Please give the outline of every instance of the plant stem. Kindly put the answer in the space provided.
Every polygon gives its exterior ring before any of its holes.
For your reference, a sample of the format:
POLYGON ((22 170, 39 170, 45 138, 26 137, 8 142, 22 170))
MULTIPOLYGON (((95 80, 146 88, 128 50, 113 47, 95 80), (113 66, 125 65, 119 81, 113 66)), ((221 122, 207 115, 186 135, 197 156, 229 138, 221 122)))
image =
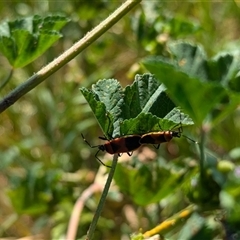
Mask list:
POLYGON ((103 21, 91 31, 87 33, 85 37, 84 37, 76 43, 69 49, 57 58, 51 62, 46 66, 29 78, 29 79, 9 93, 5 98, 0 101, 0 113, 7 109, 7 108, 13 104, 20 98, 30 91, 63 66, 75 57, 81 52, 85 49, 102 35, 117 22, 125 15, 134 7, 143 0, 128 0, 124 3, 109 16, 108 18, 103 21))
POLYGON ((103 192, 100 199, 97 209, 92 221, 88 232, 87 237, 86 239, 89 240, 93 239, 93 237, 97 224, 99 218, 102 212, 106 199, 114 174, 117 164, 118 159, 118 155, 116 153, 113 158, 112 166, 111 167, 106 183, 104 187, 103 192))
POLYGON ((98 182, 95 182, 91 185, 86 189, 85 189, 79 197, 74 206, 72 212, 68 226, 66 237, 67 240, 72 240, 76 239, 77 231, 79 223, 82 213, 84 207, 86 202, 94 193, 98 192, 102 192, 102 185, 97 183, 98 182))

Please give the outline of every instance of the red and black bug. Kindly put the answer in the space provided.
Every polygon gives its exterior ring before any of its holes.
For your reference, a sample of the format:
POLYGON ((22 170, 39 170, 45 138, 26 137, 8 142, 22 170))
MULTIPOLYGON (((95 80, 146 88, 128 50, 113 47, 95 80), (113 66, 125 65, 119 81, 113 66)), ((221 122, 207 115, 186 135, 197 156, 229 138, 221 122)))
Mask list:
MULTIPOLYGON (((182 134, 183 131, 181 121, 180 123, 174 126, 173 129, 177 127, 176 126, 180 125, 180 128, 179 126, 178 131, 174 131, 170 130, 164 131, 152 132, 145 134, 143 134, 140 140, 140 143, 143 144, 150 144, 154 145, 154 146, 157 150, 162 142, 163 143, 168 142, 172 140, 172 138, 176 137, 181 138, 179 137, 183 136, 188 139, 195 143, 197 143, 197 142, 186 136, 182 134), (155 146, 156 145, 158 146, 155 146)), ((160 125, 159 128, 161 129, 160 125)), ((180 116, 181 118, 181 115, 180 116)))
POLYGON ((181 136, 181 132, 179 131, 161 131, 157 132, 152 132, 142 135, 141 139, 140 140, 140 144, 152 144, 154 145, 156 149, 158 149, 161 143, 169 142, 173 137, 177 137, 180 138, 181 136), (155 146, 156 145, 158 146, 155 146))
POLYGON ((107 140, 106 144, 93 146, 84 138, 85 137, 81 134, 84 141, 92 148, 96 148, 100 149, 96 152, 95 156, 97 160, 105 166, 111 168, 111 167, 103 163, 98 157, 99 150, 100 151, 105 151, 109 153, 110 154, 118 154, 120 157, 122 153, 126 153, 130 156, 131 156, 133 151, 140 147, 141 145, 140 141, 141 137, 140 135, 130 135, 117 138, 116 138, 109 140, 105 137, 98 137, 103 140, 107 140))
MULTIPOLYGON (((100 149, 96 152, 95 156, 97 160, 105 166, 110 168, 112 167, 108 166, 101 161, 98 157, 98 153, 101 151, 105 151, 109 153, 110 154, 118 154, 120 157, 122 153, 126 153, 130 156, 133 154, 131 153, 142 145, 140 143, 141 135, 128 135, 116 138, 112 138, 112 140, 110 136, 108 139, 105 135, 105 137, 98 137, 102 140, 108 141, 105 144, 93 146, 84 138, 83 134, 81 134, 84 141, 92 148, 96 148, 100 149)), ((106 116, 108 117, 109 123, 107 133, 109 132, 111 120, 108 114, 106 116)))

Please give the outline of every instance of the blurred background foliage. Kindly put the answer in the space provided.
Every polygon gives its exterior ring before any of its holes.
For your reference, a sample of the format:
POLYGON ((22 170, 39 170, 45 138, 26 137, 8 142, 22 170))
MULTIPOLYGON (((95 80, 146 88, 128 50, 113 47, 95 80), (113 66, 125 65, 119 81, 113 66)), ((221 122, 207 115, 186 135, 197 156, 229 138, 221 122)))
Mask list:
MULTIPOLYGON (((99 164, 94 157, 95 151, 89 148, 80 137, 81 132, 93 144, 99 144, 98 136, 103 136, 90 109, 79 90, 81 86, 89 87, 99 79, 116 78, 124 86, 132 82, 136 73, 146 72, 139 64, 142 58, 149 55, 167 55, 166 43, 170 40, 182 39, 201 44, 210 58, 222 50, 233 50, 239 48, 240 25, 240 4, 236 1, 215 2, 205 1, 194 2, 190 1, 151 1, 145 0, 81 54, 1 114, 0 163, 0 237, 13 237, 18 238, 31 235, 38 235, 43 239, 60 239, 65 235, 73 206, 79 196, 94 180, 98 172, 99 164)), ((212 190, 211 195, 198 187, 197 162, 193 144, 183 138, 164 145, 157 151, 152 148, 142 148, 131 159, 127 165, 123 164, 116 171, 116 186, 111 191, 95 235, 96 239, 126 239, 129 234, 142 228, 146 230, 155 226, 192 202, 213 204, 216 210, 219 204, 216 199, 220 191, 216 183, 211 176, 220 176, 217 171, 226 171, 225 176, 232 167, 221 165, 217 169, 216 157, 209 161, 206 183, 212 190), (163 200, 146 206, 138 204, 143 194, 149 180, 151 186, 157 183, 163 200), (132 184, 143 185, 137 192, 126 188, 124 177, 132 184), (135 178, 131 178, 134 174, 139 176, 135 178)), ((94 1, 29 1, 0 1, 1 20, 11 20, 36 14, 43 16, 54 13, 62 13, 71 20, 62 30, 63 37, 39 58, 23 68, 15 69, 9 82, 0 92, 1 98, 68 48, 104 19, 120 5, 121 1, 108 1, 104 0, 94 1)), ((208 129, 209 125, 204 125, 208 132, 207 139, 208 151, 222 159, 231 160, 235 164, 239 163, 240 155, 239 142, 240 112, 238 108, 216 126, 208 129)), ((234 214, 231 219, 233 223, 230 228, 229 223, 224 220, 214 221, 214 215, 207 217, 202 224, 202 233, 206 234, 206 226, 216 239, 223 238, 224 234, 234 235, 239 218, 234 214)), ((87 202, 81 217, 78 238, 85 235, 91 221, 99 199, 99 194, 95 194, 87 202)), ((231 209, 235 200, 239 198, 239 192, 234 191, 237 177, 231 172, 229 183, 222 188, 220 199, 225 207, 231 209)), ((12 68, 4 56, 0 54, 0 79, 4 80, 12 68)), ((198 130, 191 127, 183 132, 198 138, 198 130)), ((192 226, 186 224, 180 236, 185 236, 184 231, 192 226)), ((180 229, 170 231, 171 236, 180 229)), ((129 160, 124 154, 121 160, 129 160)), ((110 156, 100 157, 106 161, 110 156)), ((104 177, 97 180, 105 182, 104 177)), ((157 186, 149 189, 155 191, 157 186)))

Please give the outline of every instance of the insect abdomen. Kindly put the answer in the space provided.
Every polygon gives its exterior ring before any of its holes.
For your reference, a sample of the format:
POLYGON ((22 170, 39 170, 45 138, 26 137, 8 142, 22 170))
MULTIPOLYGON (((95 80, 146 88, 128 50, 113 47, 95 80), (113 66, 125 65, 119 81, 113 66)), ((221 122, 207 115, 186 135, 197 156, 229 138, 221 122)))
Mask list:
POLYGON ((168 142, 173 138, 172 133, 171 131, 164 131, 162 132, 154 132, 146 134, 145 134, 141 137, 140 142, 142 144, 160 144, 166 142, 168 142))
POLYGON ((141 136, 139 135, 130 135, 130 136, 118 138, 116 138, 106 143, 105 146, 106 151, 111 154, 116 154, 120 153, 131 152, 139 147, 140 147, 141 143, 140 142, 141 136))

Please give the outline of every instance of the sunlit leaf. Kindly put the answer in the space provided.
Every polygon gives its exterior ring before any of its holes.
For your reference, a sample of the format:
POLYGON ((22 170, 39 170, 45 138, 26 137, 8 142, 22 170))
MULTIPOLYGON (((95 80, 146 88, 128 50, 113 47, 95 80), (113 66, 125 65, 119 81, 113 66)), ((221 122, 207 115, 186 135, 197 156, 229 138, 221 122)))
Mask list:
POLYGON ((9 21, 5 22, 0 25, 0 50, 14 68, 19 68, 24 66, 28 64, 37 58, 41 55, 50 47, 62 36, 58 31, 69 21, 66 17, 60 16, 50 16, 43 18, 37 15, 30 17, 13 21, 9 21))
POLYGON ((129 134, 140 134, 155 130, 166 130, 173 129, 176 123, 183 123, 183 125, 190 125, 194 123, 192 121, 187 115, 180 112, 166 94, 165 87, 161 84, 150 74, 145 74, 143 75, 136 75, 135 81, 124 89, 120 85, 117 80, 111 79, 98 81, 97 84, 93 85, 92 90, 88 90, 83 87, 80 89, 88 102, 105 135, 113 137, 126 135, 129 134))

